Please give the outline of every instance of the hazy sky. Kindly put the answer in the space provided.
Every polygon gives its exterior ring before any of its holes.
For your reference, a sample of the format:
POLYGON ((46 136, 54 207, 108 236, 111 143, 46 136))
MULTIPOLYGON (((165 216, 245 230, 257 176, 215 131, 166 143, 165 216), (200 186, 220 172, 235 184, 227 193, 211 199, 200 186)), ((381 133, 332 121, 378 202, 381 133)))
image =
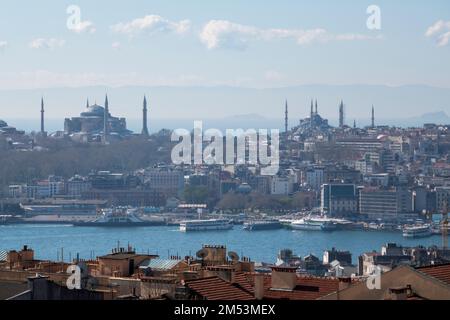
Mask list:
POLYGON ((111 94, 111 103, 116 115, 138 118, 143 93, 151 94, 152 117, 224 116, 234 114, 257 113, 267 116, 281 118, 284 99, 289 97, 293 118, 307 115, 310 98, 319 98, 324 116, 335 116, 340 99, 347 101, 349 117, 365 117, 374 102, 379 113, 388 118, 448 109, 450 82, 450 2, 446 0, 421 1, 417 0, 376 1, 332 0, 300 1, 212 0, 127 0, 32 1, 14 0, 0 0, 0 118, 39 118, 40 95, 46 96, 46 117, 58 119, 79 114, 87 97, 102 104, 106 90, 111 94), (397 86, 419 84, 447 89, 437 96, 433 90, 418 98, 409 94, 415 89, 401 90, 394 97, 378 95, 378 91, 338 90, 306 89, 295 94, 274 93, 269 100, 255 92, 246 96, 228 95, 226 89, 211 96, 193 91, 178 95, 145 89, 122 91, 105 88, 128 86, 150 87, 159 86, 226 86, 256 88, 275 88, 309 84, 330 85, 359 85, 363 84, 397 86), (380 29, 367 28, 368 7, 375 5, 381 10, 380 29), (79 92, 55 91, 49 88, 86 87, 92 86, 92 90, 83 89, 79 92), (31 91, 10 91, 18 89, 35 89, 31 91))
POLYGON ((217 1, 204 0, 180 1, 96 0, 62 1, 42 0, 38 1, 2 0, 0 4, 0 88, 5 89, 98 85, 120 86, 125 85, 227 85, 253 87, 269 87, 302 84, 425 84, 450 88, 450 2, 446 0, 422 1, 350 1, 239 1, 235 0, 217 1), (369 30, 366 25, 368 5, 377 4, 381 10, 381 30, 369 30), (81 9, 81 22, 75 30, 69 30, 66 25, 70 15, 66 11, 72 3, 81 9))

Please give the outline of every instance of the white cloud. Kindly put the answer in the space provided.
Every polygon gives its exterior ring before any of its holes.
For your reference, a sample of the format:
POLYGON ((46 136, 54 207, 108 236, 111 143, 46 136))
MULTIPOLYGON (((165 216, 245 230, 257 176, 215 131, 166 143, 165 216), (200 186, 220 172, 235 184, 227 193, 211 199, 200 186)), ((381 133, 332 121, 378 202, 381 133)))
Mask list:
POLYGON ((450 31, 447 32, 443 34, 438 37, 438 45, 439 47, 446 46, 450 41, 450 31))
POLYGON ((121 43, 119 42, 116 42, 112 43, 112 48, 116 50, 119 50, 121 47, 121 43))
POLYGON ((3 51, 8 45, 9 44, 5 41, 0 41, 0 51, 3 51))
POLYGON ((446 21, 440 20, 436 22, 433 25, 428 28, 425 34, 426 37, 436 37, 437 39, 437 44, 440 48, 441 47, 448 45, 450 41, 450 21, 446 21))
POLYGON ((189 31, 192 23, 188 20, 183 20, 178 22, 174 22, 162 17, 158 15, 148 15, 142 18, 138 18, 129 22, 122 22, 115 25, 111 26, 111 30, 117 33, 133 36, 138 34, 145 33, 152 35, 158 33, 172 33, 181 34, 185 33, 189 31))
POLYGON ((35 49, 54 49, 58 47, 61 47, 65 45, 65 40, 53 38, 46 39, 44 38, 37 38, 30 42, 30 48, 35 49))
POLYGON ((375 37, 361 34, 341 34, 335 35, 328 32, 327 30, 319 28, 306 30, 296 29, 263 29, 252 26, 243 25, 224 20, 210 20, 203 28, 200 34, 200 40, 205 44, 208 49, 224 48, 243 49, 247 47, 249 42, 258 40, 263 41, 268 41, 280 39, 293 39, 300 45, 307 45, 315 42, 346 41, 371 40, 376 39, 381 39, 380 35, 375 37))
POLYGON ((265 72, 264 79, 271 82, 277 82, 281 80, 283 80, 284 76, 283 74, 275 70, 269 70, 265 72))
POLYGON ((75 73, 63 72, 57 72, 49 70, 32 70, 34 71, 10 72, 0 72, 0 87, 3 89, 33 89, 48 88, 71 87, 100 86, 118 87, 125 86, 186 86, 201 85, 212 82, 200 75, 192 74, 159 75, 151 74, 145 74, 138 72, 108 73, 80 72, 75 73))
POLYGON ((70 30, 74 32, 79 34, 84 33, 90 33, 92 34, 96 32, 96 29, 94 25, 91 21, 84 21, 80 22, 73 27, 70 28, 70 30))

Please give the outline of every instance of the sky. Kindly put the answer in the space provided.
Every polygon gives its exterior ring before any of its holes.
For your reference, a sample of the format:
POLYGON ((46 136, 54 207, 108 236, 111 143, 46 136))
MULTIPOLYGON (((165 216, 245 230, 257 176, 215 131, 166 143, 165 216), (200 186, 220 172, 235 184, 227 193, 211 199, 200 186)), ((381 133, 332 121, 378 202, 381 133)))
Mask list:
POLYGON ((260 1, 156 0, 141 1, 91 0, 68 1, 54 0, 27 1, 19 0, 0 0, 0 90, 41 89, 43 96, 46 88, 98 86, 118 87, 125 86, 227 86, 253 88, 272 88, 312 84, 329 85, 377 85, 398 86, 418 84, 450 89, 450 2, 446 0, 425 1, 411 0, 386 1, 382 0, 303 1, 295 0, 260 1), (379 9, 379 28, 368 28, 367 22, 374 12, 367 13, 368 7, 374 5, 379 9))

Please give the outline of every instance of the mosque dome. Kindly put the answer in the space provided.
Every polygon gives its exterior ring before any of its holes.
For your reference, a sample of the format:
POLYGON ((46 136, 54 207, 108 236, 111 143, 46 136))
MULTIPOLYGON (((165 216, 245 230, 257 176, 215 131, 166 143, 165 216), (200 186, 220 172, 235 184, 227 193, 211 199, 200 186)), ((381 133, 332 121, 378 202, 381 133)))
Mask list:
POLYGON ((99 117, 103 117, 104 115, 104 107, 103 107, 96 104, 95 105, 89 106, 85 112, 81 113, 81 116, 86 117, 93 117, 91 116, 99 117))
POLYGON ((7 127, 8 125, 6 122, 0 119, 0 128, 3 127, 7 127))

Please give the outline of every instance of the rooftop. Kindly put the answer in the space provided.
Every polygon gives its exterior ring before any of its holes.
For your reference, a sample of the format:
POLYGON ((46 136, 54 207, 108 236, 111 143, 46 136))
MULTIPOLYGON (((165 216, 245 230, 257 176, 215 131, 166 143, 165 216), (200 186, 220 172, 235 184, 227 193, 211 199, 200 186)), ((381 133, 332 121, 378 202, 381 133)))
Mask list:
POLYGON ((427 275, 437 279, 442 282, 443 282, 448 285, 450 285, 450 264, 444 264, 442 265, 437 265, 417 268, 416 270, 427 275))
MULTIPOLYGON (((297 276, 297 286, 292 290, 280 290, 272 289, 272 281, 270 273, 269 274, 264 275, 264 291, 265 289, 264 298, 267 299, 276 299, 299 300, 314 300, 337 291, 339 287, 339 280, 332 278, 305 277, 297 276)), ((253 295, 254 293, 254 274, 244 273, 239 273, 235 276, 235 280, 240 287, 245 289, 253 295)))
POLYGON ((140 268, 149 268, 153 270, 170 270, 177 266, 183 260, 175 259, 150 259, 141 264, 140 268))
POLYGON ((186 281, 185 283, 188 288, 194 293, 198 295, 207 300, 254 300, 254 296, 252 294, 241 288, 238 285, 230 283, 218 277, 211 277, 195 280, 186 281))

